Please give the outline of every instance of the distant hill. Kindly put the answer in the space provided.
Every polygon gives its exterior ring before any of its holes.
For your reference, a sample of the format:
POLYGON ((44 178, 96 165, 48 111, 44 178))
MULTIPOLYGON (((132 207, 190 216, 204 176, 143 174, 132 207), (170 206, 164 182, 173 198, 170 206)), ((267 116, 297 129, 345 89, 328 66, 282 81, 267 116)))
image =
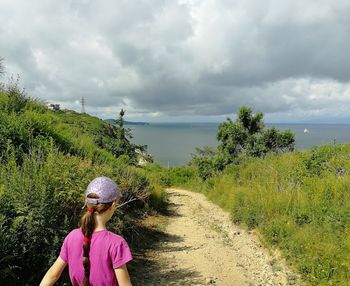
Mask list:
MULTIPOLYGON (((138 122, 124 121, 124 124, 127 125, 149 125, 149 123, 147 122, 138 122)), ((114 119, 108 119, 104 120, 111 124, 116 124, 116 120, 114 119)))

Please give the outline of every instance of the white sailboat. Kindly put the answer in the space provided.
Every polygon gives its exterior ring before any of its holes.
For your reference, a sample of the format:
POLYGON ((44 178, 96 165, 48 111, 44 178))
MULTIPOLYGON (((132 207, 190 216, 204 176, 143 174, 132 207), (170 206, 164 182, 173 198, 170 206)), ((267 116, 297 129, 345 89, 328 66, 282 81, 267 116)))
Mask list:
POLYGON ((304 133, 309 133, 309 131, 306 127, 304 130, 304 133))

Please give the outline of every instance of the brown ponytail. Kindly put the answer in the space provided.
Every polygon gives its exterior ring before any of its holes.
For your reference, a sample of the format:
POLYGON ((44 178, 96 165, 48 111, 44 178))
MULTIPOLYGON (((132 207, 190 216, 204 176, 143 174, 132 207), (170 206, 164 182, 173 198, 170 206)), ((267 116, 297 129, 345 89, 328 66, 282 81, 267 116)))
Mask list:
MULTIPOLYGON (((83 216, 80 223, 83 234, 87 239, 84 239, 83 246, 83 257, 84 275, 83 286, 90 286, 89 278, 90 274, 90 261, 89 257, 90 249, 90 245, 92 234, 96 226, 95 212, 102 213, 109 209, 112 206, 113 202, 105 203, 96 205, 88 204, 87 205, 88 208, 92 209, 92 212, 88 211, 83 216)), ((96 194, 89 194, 88 197, 91 198, 99 198, 96 194)))

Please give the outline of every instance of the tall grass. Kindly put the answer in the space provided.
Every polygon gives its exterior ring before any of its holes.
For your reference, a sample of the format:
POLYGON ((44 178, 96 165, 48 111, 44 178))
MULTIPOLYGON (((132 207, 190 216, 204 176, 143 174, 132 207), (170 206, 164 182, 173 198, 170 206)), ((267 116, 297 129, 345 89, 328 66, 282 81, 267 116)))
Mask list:
POLYGON ((296 152, 277 155, 270 155, 263 159, 255 158, 246 159, 238 166, 229 167, 221 174, 204 182, 199 180, 195 172, 190 168, 183 167, 181 171, 164 171, 162 176, 167 176, 170 185, 184 186, 204 193, 213 201, 231 213, 234 222, 259 231, 266 243, 272 247, 278 247, 290 263, 302 276, 307 285, 350 285, 350 179, 350 145, 321 146, 304 152, 296 152))
POLYGON ((138 199, 119 210, 112 223, 111 228, 129 235, 132 231, 137 220, 147 213, 150 207, 162 209, 165 204, 165 193, 163 188, 147 177, 147 173, 138 167, 129 165, 130 158, 126 155, 122 155, 117 158, 111 153, 109 144, 114 144, 115 139, 107 123, 100 119, 67 111, 52 112, 39 102, 25 97, 25 94, 14 87, 6 88, 0 85, 0 285, 37 285, 48 267, 57 256, 64 237, 69 231, 78 226, 78 221, 82 210, 84 190, 89 182, 95 177, 103 175, 113 178, 119 185, 126 198, 138 199))

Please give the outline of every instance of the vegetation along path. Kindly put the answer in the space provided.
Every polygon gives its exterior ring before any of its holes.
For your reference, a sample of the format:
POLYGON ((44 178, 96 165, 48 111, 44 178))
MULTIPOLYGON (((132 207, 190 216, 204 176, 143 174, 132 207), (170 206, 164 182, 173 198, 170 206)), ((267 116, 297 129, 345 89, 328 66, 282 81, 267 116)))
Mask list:
POLYGON ((203 194, 177 189, 168 189, 170 203, 169 210, 169 217, 161 239, 156 247, 146 253, 144 258, 153 262, 144 265, 158 265, 152 269, 142 269, 143 273, 154 273, 150 275, 142 275, 141 280, 137 279, 138 285, 208 285, 212 284, 219 285, 237 285, 241 286, 248 285, 298 285, 298 277, 286 268, 283 261, 278 259, 263 247, 254 233, 239 228, 231 222, 230 216, 216 205, 208 201, 203 194))

